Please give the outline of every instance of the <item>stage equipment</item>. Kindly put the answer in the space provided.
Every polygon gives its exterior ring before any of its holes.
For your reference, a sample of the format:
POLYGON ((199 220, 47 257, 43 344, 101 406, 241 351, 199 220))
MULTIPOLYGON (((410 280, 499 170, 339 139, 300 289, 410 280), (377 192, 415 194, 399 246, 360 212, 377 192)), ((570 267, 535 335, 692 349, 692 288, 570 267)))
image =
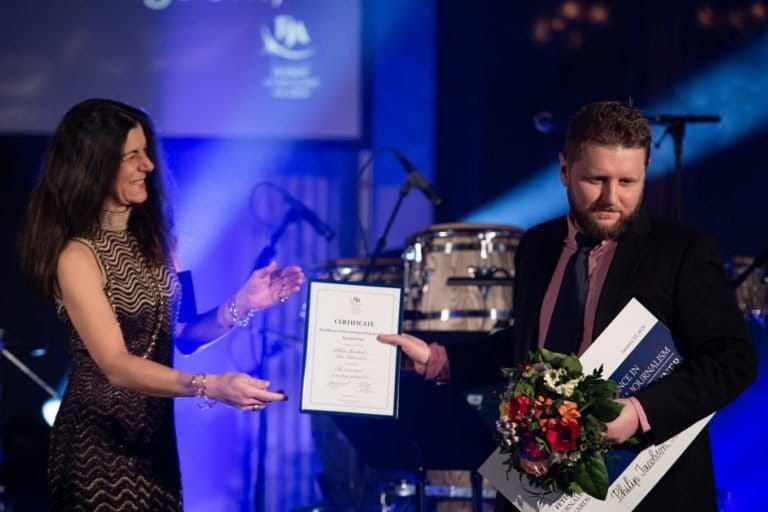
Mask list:
MULTIPOLYGON (((343 258, 324 261, 314 268, 312 273, 319 279, 346 282, 361 282, 370 262, 368 258, 343 258)), ((403 284, 403 261, 398 258, 379 258, 370 270, 367 282, 387 284, 403 284)))
POLYGON ((682 202, 682 177, 683 167, 682 160, 683 142, 686 125, 692 123, 719 123, 721 119, 719 115, 694 115, 690 114, 678 115, 659 114, 655 115, 646 116, 647 120, 652 124, 657 124, 666 125, 666 128, 661 138, 656 142, 655 147, 659 148, 665 136, 670 135, 673 139, 674 147, 675 169, 674 191, 675 199, 675 216, 678 221, 683 221, 682 202))
POLYGON ((405 284, 405 329, 428 331, 490 331, 499 325, 505 325, 510 318, 512 307, 512 286, 514 282, 514 254, 523 230, 514 226, 462 223, 435 225, 411 237, 404 252, 405 284))
MULTIPOLYGON (((513 226, 458 223, 436 225, 411 237, 404 253, 406 307, 404 324, 406 330, 423 339, 443 344, 455 342, 469 342, 485 332, 508 325, 512 309, 512 287, 514 283, 514 253, 524 230, 513 226)), ((436 489, 463 489, 473 499, 471 508, 466 502, 444 500, 436 503, 438 512, 459 512, 482 509, 482 479, 473 471, 431 469, 427 474, 427 479, 436 489)), ((492 401, 490 395, 471 392, 466 398, 458 397, 464 408, 469 400, 478 413, 492 401)), ((442 465, 445 469, 478 467, 473 465, 442 465)), ((484 435, 490 439, 491 431, 486 430, 484 435)))
POLYGON ((5 340, 5 331, 0 328, 0 355, 4 357, 9 361, 31 380, 53 398, 61 401, 61 395, 49 385, 40 377, 12 353, 9 349, 13 348, 31 353, 33 352, 40 353, 40 347, 30 347, 30 345, 25 343, 15 343, 5 340))
MULTIPOLYGON (((324 471, 317 477, 328 505, 356 510, 371 510, 383 501, 397 510, 427 510, 427 502, 434 503, 439 511, 456 510, 447 507, 458 505, 469 511, 468 500, 473 496, 468 470, 456 478, 457 472, 429 473, 433 480, 427 485, 426 468, 477 468, 493 449, 492 433, 464 397, 449 386, 438 387, 419 376, 401 374, 400 408, 398 420, 390 420, 337 416, 311 415, 314 442, 324 471)), ((314 274, 316 278, 346 281, 361 281, 368 259, 340 259, 325 262, 317 267, 314 274)), ((389 258, 381 260, 369 270, 369 282, 403 283, 402 260, 389 258)), ((446 343, 465 342, 484 333, 424 332, 425 339, 446 343)), ((476 510, 480 511, 483 498, 489 506, 494 494, 489 490, 481 491, 482 481, 476 477, 476 510)))
POLYGON ((263 182, 254 186, 251 191, 251 201, 253 201, 255 191, 259 188, 264 186, 276 189, 282 196, 285 202, 289 205, 289 209, 284 216, 281 223, 278 227, 272 234, 270 238, 270 243, 262 249, 253 266, 253 270, 265 267, 273 260, 276 254, 276 244, 283 235, 285 230, 290 224, 305 221, 309 223, 315 231, 329 241, 335 237, 335 232, 312 211, 305 205, 282 188, 270 182, 263 182))
MULTIPOLYGON (((46 351, 44 346, 34 346, 28 343, 18 341, 10 340, 6 338, 4 329, 0 329, 0 362, 4 357, 14 366, 54 399, 60 401, 62 396, 10 351, 22 352, 29 354, 44 355, 46 351)), ((4 455, 7 448, 5 444, 6 434, 4 430, 6 419, 2 416, 5 411, 3 382, 0 378, 0 470, 1 468, 0 476, 4 479, 0 481, 0 511, 5 510, 5 491, 6 487, 5 476, 9 470, 5 465, 4 455)))
POLYGON ((768 249, 755 258, 735 256, 730 260, 730 271, 733 278, 731 284, 734 289, 738 305, 746 318, 754 318, 760 325, 765 326, 768 319, 768 249))
MULTIPOLYGON (((311 226, 328 241, 336 235, 328 225, 321 221, 316 215, 297 199, 293 197, 280 187, 269 182, 265 182, 255 186, 251 193, 253 198, 253 190, 260 186, 269 186, 278 190, 290 207, 284 216, 279 226, 271 235, 269 244, 262 249, 253 266, 254 270, 267 266, 276 257, 276 245, 290 223, 306 220, 311 226)), ((257 443, 259 456, 256 471, 254 497, 254 508, 257 512, 261 512, 265 510, 266 473, 265 462, 267 458, 267 411, 263 410, 258 416, 258 436, 257 443)), ((268 356, 268 335, 271 331, 269 325, 269 309, 261 313, 262 323, 258 331, 261 341, 260 359, 251 373, 265 379, 266 360, 268 356)), ((250 326, 253 330, 253 322, 250 326)), ((252 331, 252 336, 256 334, 252 331)))
MULTIPOLYGON (((407 173, 407 178, 401 185, 398 198, 386 224, 385 228, 377 242, 370 259, 369 267, 373 267, 384 249, 386 245, 386 239, 403 201, 410 191, 412 187, 416 187, 436 206, 442 203, 442 199, 437 195, 420 172, 397 150, 393 148, 385 148, 393 153, 407 173)), ((363 273, 363 281, 366 282, 369 276, 369 268, 363 273)))
POLYGON ((414 186, 421 191, 425 196, 434 206, 438 206, 442 204, 443 200, 433 189, 422 174, 417 169, 398 149, 390 148, 395 157, 409 175, 409 179, 414 186))

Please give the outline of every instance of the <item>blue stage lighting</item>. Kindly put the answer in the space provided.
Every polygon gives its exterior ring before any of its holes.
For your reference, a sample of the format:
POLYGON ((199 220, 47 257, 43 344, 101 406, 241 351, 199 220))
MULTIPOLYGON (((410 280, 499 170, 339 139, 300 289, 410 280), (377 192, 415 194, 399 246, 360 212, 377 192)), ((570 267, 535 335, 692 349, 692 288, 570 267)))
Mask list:
MULTIPOLYGON (((643 110, 649 114, 718 114, 723 119, 719 124, 687 125, 682 156, 684 167, 730 147, 756 131, 763 129, 768 125, 768 75, 764 68, 768 60, 768 31, 754 42, 724 58, 703 72, 674 88, 643 110)), ((533 175, 530 179, 499 198, 467 215, 463 220, 471 222, 510 223, 526 228, 564 213, 568 207, 565 194, 559 183, 559 165, 554 162, 533 175)), ((662 148, 653 151, 648 171, 650 177, 666 174, 675 169, 671 138, 666 139, 662 148)), ((663 127, 655 126, 653 131, 654 139, 658 140, 663 132, 663 127)))

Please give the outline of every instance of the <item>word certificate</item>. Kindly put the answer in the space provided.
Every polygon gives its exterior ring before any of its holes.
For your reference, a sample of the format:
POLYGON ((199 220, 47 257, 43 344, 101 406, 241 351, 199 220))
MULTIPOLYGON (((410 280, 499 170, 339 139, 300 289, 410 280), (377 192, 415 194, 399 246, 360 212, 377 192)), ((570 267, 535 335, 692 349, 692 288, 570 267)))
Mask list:
POLYGON ((309 283, 301 405, 301 411, 331 414, 349 414, 397 418, 398 402, 400 357, 398 348, 376 341, 379 334, 400 333, 402 313, 402 290, 400 286, 335 282, 313 280, 309 283))

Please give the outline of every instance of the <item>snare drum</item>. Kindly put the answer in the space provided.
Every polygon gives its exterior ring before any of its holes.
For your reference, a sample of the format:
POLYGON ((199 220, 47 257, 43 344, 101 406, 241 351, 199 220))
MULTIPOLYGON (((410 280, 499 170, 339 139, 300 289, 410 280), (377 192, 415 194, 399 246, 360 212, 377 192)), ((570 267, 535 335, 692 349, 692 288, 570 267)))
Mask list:
POLYGON ((498 322, 505 323, 510 319, 512 307, 512 286, 514 278, 514 254, 523 230, 514 226, 462 223, 436 225, 411 237, 404 253, 405 293, 405 330, 445 330, 490 331, 498 322))

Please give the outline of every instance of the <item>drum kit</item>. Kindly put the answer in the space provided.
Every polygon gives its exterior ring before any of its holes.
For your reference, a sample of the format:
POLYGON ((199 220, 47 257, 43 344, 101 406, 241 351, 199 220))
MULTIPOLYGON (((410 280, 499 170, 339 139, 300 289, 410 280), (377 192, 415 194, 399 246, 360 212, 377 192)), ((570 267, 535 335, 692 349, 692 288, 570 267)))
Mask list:
MULTIPOLYGON (((403 284, 405 301, 404 316, 404 330, 487 331, 508 322, 512 307, 511 289, 514 281, 514 254, 523 230, 512 226, 464 223, 434 225, 410 237, 401 259, 377 259, 369 274, 368 282, 403 284)), ((322 263, 315 271, 318 278, 352 282, 362 280, 367 266, 368 259, 338 259, 322 263)))

